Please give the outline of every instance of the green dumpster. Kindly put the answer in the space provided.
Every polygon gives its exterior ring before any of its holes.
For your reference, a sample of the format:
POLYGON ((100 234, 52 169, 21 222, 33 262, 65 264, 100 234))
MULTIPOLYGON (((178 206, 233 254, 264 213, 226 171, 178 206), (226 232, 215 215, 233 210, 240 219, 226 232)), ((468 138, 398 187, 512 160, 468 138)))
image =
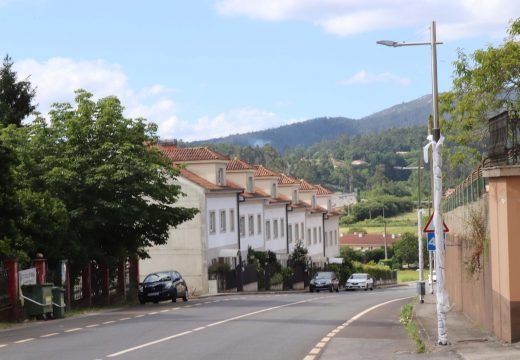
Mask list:
POLYGON ((31 285, 22 285, 22 293, 24 297, 24 305, 27 316, 33 317, 34 316, 38 318, 45 319, 48 314, 52 314, 52 292, 53 284, 35 284, 31 285))
POLYGON ((65 289, 61 287, 53 287, 52 290, 52 296, 53 314, 54 318, 62 318, 64 317, 65 309, 65 304, 64 297, 65 289))

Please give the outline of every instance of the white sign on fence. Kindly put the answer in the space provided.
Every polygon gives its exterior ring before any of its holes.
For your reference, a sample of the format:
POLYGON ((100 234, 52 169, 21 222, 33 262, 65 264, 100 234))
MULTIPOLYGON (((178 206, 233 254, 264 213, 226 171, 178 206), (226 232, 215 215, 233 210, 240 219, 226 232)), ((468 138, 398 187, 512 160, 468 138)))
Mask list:
POLYGON ((37 278, 36 268, 30 268, 28 269, 19 271, 18 273, 19 281, 19 285, 25 285, 36 284, 36 276, 37 278))

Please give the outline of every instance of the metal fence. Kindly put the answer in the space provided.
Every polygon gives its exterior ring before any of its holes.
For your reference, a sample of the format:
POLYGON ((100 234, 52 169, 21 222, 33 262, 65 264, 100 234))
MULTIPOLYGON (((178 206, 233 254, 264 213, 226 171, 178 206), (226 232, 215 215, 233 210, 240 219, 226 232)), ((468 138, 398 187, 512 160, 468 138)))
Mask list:
POLYGON ((482 171, 485 166, 484 162, 478 167, 460 184, 446 196, 443 202, 443 211, 446 212, 451 211, 458 207, 477 201, 487 190, 488 179, 482 176, 482 171))
POLYGON ((520 163, 520 147, 519 143, 520 131, 520 121, 518 113, 505 111, 489 119, 489 130, 490 136, 488 148, 488 153, 487 166, 515 165, 520 163))

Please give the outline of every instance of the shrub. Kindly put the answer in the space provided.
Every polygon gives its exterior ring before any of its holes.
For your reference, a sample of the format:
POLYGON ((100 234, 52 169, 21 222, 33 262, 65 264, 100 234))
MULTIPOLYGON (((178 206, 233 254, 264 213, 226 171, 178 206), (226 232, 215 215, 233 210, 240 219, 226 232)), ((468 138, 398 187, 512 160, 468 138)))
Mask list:
POLYGON ((283 277, 282 273, 277 272, 271 277, 270 282, 271 285, 277 285, 283 283, 284 278, 283 277))
POLYGON ((392 275, 390 267, 383 265, 377 265, 373 262, 366 264, 362 264, 359 262, 353 262, 353 266, 354 272, 368 273, 374 280, 382 279, 384 280, 391 279, 392 275))
POLYGON ((211 265, 210 265, 208 269, 208 273, 213 274, 224 274, 228 271, 230 270, 230 266, 226 263, 222 262, 216 262, 211 265))

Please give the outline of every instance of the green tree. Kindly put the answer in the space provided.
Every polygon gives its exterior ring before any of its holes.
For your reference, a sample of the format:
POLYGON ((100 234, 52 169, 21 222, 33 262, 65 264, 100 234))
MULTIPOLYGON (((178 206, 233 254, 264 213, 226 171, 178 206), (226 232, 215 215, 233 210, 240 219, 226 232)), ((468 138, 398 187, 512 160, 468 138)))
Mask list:
POLYGON ((452 90, 441 96, 442 111, 447 114, 443 126, 448 136, 448 139, 462 146, 454 147, 449 159, 456 164, 465 162, 469 156, 473 163, 481 159, 483 150, 482 145, 486 143, 488 136, 488 120, 492 115, 505 110, 518 113, 520 109, 520 43, 518 39, 520 32, 520 19, 516 19, 510 26, 507 37, 501 45, 496 47, 490 45, 485 49, 480 49, 468 55, 459 49, 458 59, 454 63, 455 69, 452 90))
POLYGON ((32 103, 35 94, 35 90, 31 88, 31 84, 27 79, 23 81, 17 81, 17 74, 12 70, 13 63, 11 58, 6 54, 2 66, 0 69, 0 124, 4 127, 10 124, 21 126, 22 120, 34 111, 35 107, 32 103))
POLYGON ((417 236, 411 233, 407 232, 402 235, 402 237, 399 241, 395 242, 393 246, 394 256, 400 263, 410 264, 418 261, 418 241, 417 236))
MULTIPOLYGON (((69 104, 56 104, 50 112, 50 124, 39 116, 31 126, 16 129, 17 136, 11 136, 13 143, 22 160, 18 169, 19 181, 39 196, 29 195, 24 202, 29 205, 43 201, 45 214, 53 214, 55 225, 58 218, 63 217, 61 232, 57 228, 46 234, 40 226, 30 229, 33 237, 45 237, 38 244, 44 254, 51 254, 80 263, 91 259, 106 263, 112 263, 128 257, 147 257, 146 247, 167 243, 169 227, 175 227, 194 216, 197 210, 173 206, 182 194, 179 186, 171 182, 178 174, 165 157, 150 144, 157 140, 155 124, 145 124, 144 119, 130 119, 123 117, 123 107, 116 97, 107 97, 94 102, 90 93, 80 90, 76 94, 75 107, 69 104)), ((42 214, 35 211, 32 219, 39 219, 42 214)))

